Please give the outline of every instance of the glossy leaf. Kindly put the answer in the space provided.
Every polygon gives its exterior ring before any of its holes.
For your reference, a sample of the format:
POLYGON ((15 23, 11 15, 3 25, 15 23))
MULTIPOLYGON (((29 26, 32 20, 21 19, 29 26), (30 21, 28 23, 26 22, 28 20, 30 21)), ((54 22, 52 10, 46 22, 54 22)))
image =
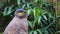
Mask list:
POLYGON ((37 31, 34 31, 34 34, 37 34, 37 31))

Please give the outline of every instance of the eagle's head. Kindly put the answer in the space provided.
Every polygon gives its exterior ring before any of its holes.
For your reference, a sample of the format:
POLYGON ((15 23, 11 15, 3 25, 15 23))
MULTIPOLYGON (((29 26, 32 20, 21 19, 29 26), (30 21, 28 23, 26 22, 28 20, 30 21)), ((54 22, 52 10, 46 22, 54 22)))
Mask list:
POLYGON ((22 9, 17 9, 15 12, 15 16, 19 17, 20 18, 26 17, 26 11, 25 10, 21 8, 22 9))

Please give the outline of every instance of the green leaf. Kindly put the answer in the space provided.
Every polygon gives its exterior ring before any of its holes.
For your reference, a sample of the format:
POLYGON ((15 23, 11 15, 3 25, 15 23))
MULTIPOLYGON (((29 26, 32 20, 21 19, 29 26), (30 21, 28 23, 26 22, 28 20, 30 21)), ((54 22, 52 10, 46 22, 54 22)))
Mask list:
POLYGON ((5 7, 3 14, 3 16, 6 16, 7 15, 7 11, 8 7, 5 7))
POLYGON ((13 11, 12 12, 13 5, 9 7, 7 14, 11 14, 13 11))
POLYGON ((42 18, 43 17, 39 16, 38 21, 38 25, 41 26, 42 29, 43 27, 42 21, 41 23, 42 18))
POLYGON ((29 26, 32 28, 33 28, 32 23, 33 22, 28 21, 29 26))
POLYGON ((41 23, 41 16, 39 16, 38 20, 38 24, 41 23))
POLYGON ((17 0, 17 4, 20 5, 20 1, 22 0, 17 0))
POLYGON ((38 34, 43 34, 41 30, 39 29, 36 30, 40 33, 38 34))
POLYGON ((13 11, 12 12, 13 5, 9 7, 7 7, 5 8, 3 14, 3 16, 6 16, 12 13, 13 11), (8 9, 8 10, 7 11, 7 9, 8 9))
POLYGON ((47 21, 45 20, 41 20, 45 23, 44 24, 48 25, 47 21))
POLYGON ((34 0, 34 2, 38 2, 38 0, 34 0))
POLYGON ((52 30, 50 28, 49 31, 51 34, 53 34, 52 30))
POLYGON ((47 17, 44 15, 42 15, 45 20, 47 20, 47 17))
POLYGON ((34 34, 37 34, 37 31, 34 31, 34 34))
POLYGON ((49 34, 47 30, 45 30, 44 34, 45 32, 45 34, 49 34))
POLYGON ((25 4, 21 7, 24 8, 25 8, 26 4, 25 4))
POLYGON ((33 12, 34 16, 36 19, 36 14, 35 16, 36 12, 34 7, 33 12))
POLYGON ((22 0, 22 3, 25 3, 25 0, 22 0))
POLYGON ((31 13, 31 9, 29 10, 27 10, 27 15, 29 16, 31 13))
POLYGON ((35 25, 38 19, 36 18, 33 23, 33 27, 35 27, 35 25))
POLYGON ((57 23, 55 21, 57 20, 54 20, 54 21, 44 28, 45 29, 47 29, 55 23, 57 23))
POLYGON ((30 31, 29 34, 32 34, 33 32, 34 31, 30 31))
POLYGON ((30 7, 28 2, 27 4, 27 8, 29 8, 30 7))
POLYGON ((9 2, 11 2, 11 0, 6 0, 9 2))
POLYGON ((58 33, 60 33, 60 31, 55 32, 58 33))

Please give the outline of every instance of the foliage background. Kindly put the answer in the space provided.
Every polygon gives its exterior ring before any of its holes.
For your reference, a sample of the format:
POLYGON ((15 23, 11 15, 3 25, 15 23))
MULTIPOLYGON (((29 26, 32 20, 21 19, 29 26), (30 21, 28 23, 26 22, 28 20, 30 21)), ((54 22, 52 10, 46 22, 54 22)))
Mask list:
POLYGON ((12 19, 14 16, 14 11, 19 8, 24 8, 26 10, 28 18, 29 30, 29 34, 55 34, 60 33, 60 31, 57 31, 60 29, 60 25, 58 28, 57 24, 58 26, 57 20, 59 19, 60 13, 59 14, 60 11, 58 8, 58 12, 56 7, 57 4, 60 8, 60 3, 59 2, 56 4, 57 1, 56 0, 0 0, 0 32, 3 32, 5 28, 12 19), (53 3, 51 2, 53 1, 53 3), (59 13, 57 14, 55 13, 59 13), (57 17, 58 17, 58 18, 57 19, 57 17), (57 11, 57 12, 56 12, 56 11, 57 11))

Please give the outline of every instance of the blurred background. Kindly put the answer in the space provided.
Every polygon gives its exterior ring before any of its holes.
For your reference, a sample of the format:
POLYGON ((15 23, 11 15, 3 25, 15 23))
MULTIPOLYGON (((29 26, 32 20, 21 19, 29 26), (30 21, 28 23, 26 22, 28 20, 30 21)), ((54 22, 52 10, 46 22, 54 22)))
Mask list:
POLYGON ((26 10, 28 18, 29 32, 28 30, 29 33, 27 34, 59 34, 60 32, 60 0, 0 0, 0 34, 4 34, 3 33, 6 27, 12 19, 14 17, 14 13, 16 9, 23 8, 26 10))

